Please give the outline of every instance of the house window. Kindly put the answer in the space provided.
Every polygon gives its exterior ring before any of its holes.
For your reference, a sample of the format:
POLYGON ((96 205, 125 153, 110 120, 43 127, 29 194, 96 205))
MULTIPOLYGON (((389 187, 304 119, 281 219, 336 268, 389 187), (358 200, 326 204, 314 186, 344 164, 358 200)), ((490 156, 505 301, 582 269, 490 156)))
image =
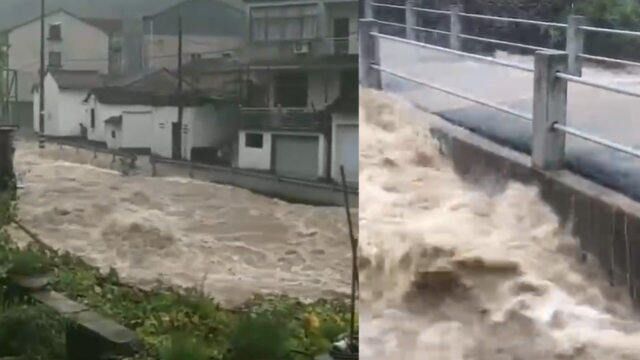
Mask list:
POLYGON ((114 140, 116 137, 116 133, 113 129, 111 132, 111 136, 114 140))
POLYGON ((49 35, 48 39, 51 40, 62 40, 61 31, 61 24, 59 23, 55 23, 57 24, 53 24, 49 25, 49 35))
POLYGON ((195 61, 200 59, 202 58, 202 54, 198 53, 191 53, 190 56, 191 61, 195 61))
POLYGON ((91 111, 91 116, 90 121, 91 129, 95 129, 95 109, 92 108, 91 111))
POLYGON ((49 67, 54 68, 58 68, 62 67, 61 60, 61 53, 59 52, 49 52, 49 67))
POLYGON ((270 7, 260 7, 251 9, 251 36, 253 41, 270 41, 311 39, 317 37, 317 26, 318 20, 317 9, 317 5, 293 5, 270 7))
POLYGON ((302 108, 307 107, 308 99, 308 78, 306 73, 300 72, 284 72, 276 75, 275 90, 275 105, 285 107, 295 107, 302 108))
POLYGON ((263 147, 263 134, 255 133, 246 133, 245 136, 245 146, 251 148, 258 148, 262 149, 263 147))

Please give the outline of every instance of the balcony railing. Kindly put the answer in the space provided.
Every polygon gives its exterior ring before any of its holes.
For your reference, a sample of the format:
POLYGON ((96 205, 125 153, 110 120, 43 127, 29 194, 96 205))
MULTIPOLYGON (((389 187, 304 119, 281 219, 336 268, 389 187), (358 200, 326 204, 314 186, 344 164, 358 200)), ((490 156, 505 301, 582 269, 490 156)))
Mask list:
POLYGON ((292 131, 302 131, 317 132, 323 130, 323 118, 321 113, 315 112, 300 108, 243 108, 241 111, 241 128, 247 130, 269 130, 292 131))

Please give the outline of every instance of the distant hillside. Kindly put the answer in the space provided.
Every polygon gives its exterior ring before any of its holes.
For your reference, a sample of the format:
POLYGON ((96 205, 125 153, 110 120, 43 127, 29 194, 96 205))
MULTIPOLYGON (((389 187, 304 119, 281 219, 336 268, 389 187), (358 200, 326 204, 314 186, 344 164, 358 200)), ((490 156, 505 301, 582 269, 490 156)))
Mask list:
MULTIPOLYGON (((181 2, 182 0, 46 0, 46 11, 63 8, 79 16, 86 17, 120 18, 129 17, 139 17, 156 13, 166 8, 181 2)), ((0 30, 6 29, 38 16, 40 9, 40 0, 0 0, 0 30)), ((230 3, 242 4, 242 0, 221 0, 230 3)))

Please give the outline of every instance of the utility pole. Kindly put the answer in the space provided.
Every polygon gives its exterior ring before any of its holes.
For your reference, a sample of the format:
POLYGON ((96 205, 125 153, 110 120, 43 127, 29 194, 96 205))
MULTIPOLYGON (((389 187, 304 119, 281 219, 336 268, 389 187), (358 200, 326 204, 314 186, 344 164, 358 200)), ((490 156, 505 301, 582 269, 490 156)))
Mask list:
POLYGON ((40 59, 40 70, 39 77, 40 75, 39 108, 39 128, 40 132, 39 141, 39 148, 42 149, 45 147, 45 116, 44 111, 45 91, 44 87, 45 69, 45 0, 41 0, 41 18, 40 20, 41 24, 40 59))
POLYGON ((183 116, 183 105, 182 101, 183 89, 182 57, 183 49, 183 37, 182 20, 182 16, 180 13, 178 16, 178 35, 179 39, 178 46, 178 127, 181 135, 177 138, 180 151, 180 158, 182 158, 182 152, 183 116))

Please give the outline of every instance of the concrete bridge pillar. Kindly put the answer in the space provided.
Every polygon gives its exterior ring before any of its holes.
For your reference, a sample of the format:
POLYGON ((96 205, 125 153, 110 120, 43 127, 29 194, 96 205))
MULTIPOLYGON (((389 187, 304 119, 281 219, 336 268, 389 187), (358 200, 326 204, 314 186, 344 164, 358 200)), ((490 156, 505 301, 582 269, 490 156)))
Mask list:
POLYGON ((406 27, 406 37, 408 40, 417 41, 417 31, 415 28, 417 25, 417 12, 415 9, 418 0, 407 0, 405 5, 406 27))
POLYGON ((457 5, 452 5, 450 8, 450 48, 453 50, 459 51, 462 49, 462 45, 460 35, 462 31, 462 27, 461 18, 459 14, 462 10, 461 6, 457 5))
POLYGON ((364 4, 364 19, 373 19, 373 7, 371 3, 374 0, 362 0, 364 4))
POLYGON ((573 15, 568 17, 568 24, 566 36, 566 51, 568 54, 568 73, 575 76, 582 76, 582 59, 580 55, 584 50, 585 31, 580 27, 588 25, 586 17, 573 15))
POLYGON ((568 54, 564 52, 552 51, 539 51, 535 55, 534 93, 533 116, 532 161, 534 167, 544 170, 555 170, 563 167, 565 148, 565 133, 554 129, 554 124, 565 125, 567 108, 567 81, 556 77, 557 72, 567 72, 567 65, 568 54))
POLYGON ((378 25, 376 21, 372 19, 361 19, 359 22, 359 76, 361 85, 368 88, 381 89, 381 75, 379 71, 370 66, 374 64, 380 65, 379 56, 379 51, 376 38, 370 34, 378 31, 378 25))

